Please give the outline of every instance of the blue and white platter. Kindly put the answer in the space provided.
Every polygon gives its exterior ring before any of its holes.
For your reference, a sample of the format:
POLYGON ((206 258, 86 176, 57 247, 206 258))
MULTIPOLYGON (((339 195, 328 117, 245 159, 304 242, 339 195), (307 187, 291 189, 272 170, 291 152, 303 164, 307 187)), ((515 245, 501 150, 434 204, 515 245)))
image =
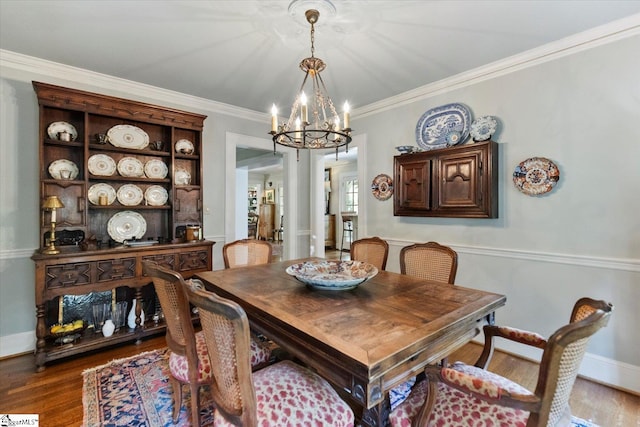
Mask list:
POLYGON ((469 129, 471 122, 471 114, 469 109, 465 105, 458 103, 452 103, 430 109, 423 114, 417 123, 416 128, 416 142, 422 149, 429 150, 443 148, 463 143, 469 137, 469 129))
POLYGON ((320 260, 318 261, 309 261, 289 266, 285 272, 311 288, 317 290, 324 290, 335 291, 350 290, 355 288, 364 282, 375 276, 378 272, 377 268, 371 264, 365 262, 353 261, 320 260))

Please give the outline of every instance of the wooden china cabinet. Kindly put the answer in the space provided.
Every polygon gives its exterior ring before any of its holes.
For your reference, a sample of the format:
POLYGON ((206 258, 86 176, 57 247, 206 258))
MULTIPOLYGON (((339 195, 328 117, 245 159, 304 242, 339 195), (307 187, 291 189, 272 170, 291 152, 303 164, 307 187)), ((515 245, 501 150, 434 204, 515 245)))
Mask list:
POLYGON ((498 144, 493 141, 488 141, 411 154, 402 154, 394 157, 394 175, 396 181, 394 187, 394 215, 401 216, 484 218, 498 218, 498 144))
MULTIPOLYGON (((56 211, 57 220, 54 244, 60 253, 48 254, 40 250, 31 257, 36 263, 35 294, 37 323, 35 364, 39 372, 50 361, 163 332, 163 321, 141 323, 141 311, 155 299, 151 282, 142 272, 142 260, 153 260, 188 277, 196 273, 212 269, 212 242, 202 239, 202 128, 206 116, 138 102, 41 83, 33 82, 39 105, 40 203, 51 196, 57 196, 64 206, 56 211), (63 321, 63 301, 67 296, 112 292, 114 302, 123 298, 136 299, 136 328, 130 329, 126 325, 111 337, 104 337, 92 328, 85 329, 71 341, 56 339, 49 330, 52 325, 63 321)), ((51 212, 42 212, 40 224, 41 248, 49 245, 51 212)))

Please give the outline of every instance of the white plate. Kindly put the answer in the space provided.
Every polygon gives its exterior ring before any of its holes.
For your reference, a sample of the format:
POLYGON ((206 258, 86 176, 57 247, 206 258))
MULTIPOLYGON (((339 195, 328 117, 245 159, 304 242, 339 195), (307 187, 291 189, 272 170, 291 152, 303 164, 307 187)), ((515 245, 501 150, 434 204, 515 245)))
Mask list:
POLYGON ((88 191, 88 197, 90 202, 95 205, 99 205, 99 196, 107 196, 108 204, 109 206, 115 201, 116 197, 116 192, 114 188, 110 185, 105 183, 98 183, 90 187, 88 191))
POLYGON ((117 165, 117 169, 120 175, 126 177, 144 177, 144 167, 141 161, 133 157, 124 157, 120 159, 117 165))
POLYGON ((149 145, 149 137, 147 133, 138 127, 130 125, 116 125, 109 129, 107 133, 108 139, 111 144, 117 147, 135 149, 143 149, 149 145))
POLYGON ((111 176, 115 173, 116 169, 116 164, 114 160, 110 156, 103 154, 97 154, 91 156, 88 160, 88 168, 90 173, 97 176, 111 176))
POLYGON ((473 141, 477 142, 489 140, 495 132, 497 128, 497 122, 495 118, 491 116, 482 116, 473 121, 470 128, 470 134, 473 140, 473 141))
POLYGON ((191 180, 191 176, 189 172, 181 168, 177 168, 174 175, 174 180, 176 185, 189 185, 191 180))
POLYGON ((62 177, 62 171, 69 171, 69 180, 73 180, 79 175, 79 170, 75 163, 69 160, 65 159, 56 160, 50 164, 48 170, 51 177, 57 180, 66 179, 62 177))
POLYGON ((147 225, 145 219, 138 213, 131 211, 122 211, 113 215, 108 221, 107 228, 108 233, 113 240, 121 243, 125 240, 128 240, 134 238, 138 239, 142 238, 146 231, 147 225))
POLYGON ((176 142, 175 147, 175 151, 184 154, 193 154, 194 150, 194 146, 192 142, 186 139, 181 139, 176 142))
POLYGON ((310 261, 298 264, 291 265, 286 269, 286 273, 295 277, 300 281, 315 289, 336 291, 353 289, 362 283, 375 276, 378 272, 377 268, 371 264, 359 261, 310 261))
POLYGON ((465 105, 457 103, 453 103, 440 106, 429 110, 424 113, 419 120, 416 126, 416 140, 419 146, 426 150, 436 149, 459 144, 464 142, 469 135, 469 129, 471 122, 471 114, 469 109, 465 105))
POLYGON ((142 190, 138 186, 131 184, 124 184, 118 189, 117 194, 117 198, 120 203, 125 206, 135 206, 139 205, 142 201, 144 196, 142 190))
POLYGON ((49 125, 47 131, 49 138, 59 140, 58 133, 67 131, 70 135, 71 141, 76 141, 78 134, 76 128, 71 124, 67 122, 61 121, 57 121, 59 122, 54 122, 49 125))
POLYGON ((162 179, 166 177, 168 173, 168 168, 164 162, 158 159, 152 159, 154 160, 147 161, 144 166, 144 172, 148 178, 158 179, 162 179))
POLYGON ((144 197, 148 205, 153 206, 161 206, 165 205, 168 199, 168 193, 166 189, 161 186, 157 185, 152 185, 147 188, 144 194, 144 197))

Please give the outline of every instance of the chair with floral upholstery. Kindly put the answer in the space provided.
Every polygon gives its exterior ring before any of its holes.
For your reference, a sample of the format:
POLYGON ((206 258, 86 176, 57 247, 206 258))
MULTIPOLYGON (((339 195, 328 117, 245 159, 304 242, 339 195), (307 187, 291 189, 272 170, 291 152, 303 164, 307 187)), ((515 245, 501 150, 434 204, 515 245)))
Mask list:
POLYGON ((325 379, 307 369, 288 360, 275 363, 252 373, 249 358, 250 333, 248 319, 244 310, 236 303, 205 290, 193 281, 186 289, 190 302, 198 307, 203 331, 211 362, 212 377, 209 381, 214 404, 214 425, 219 426, 240 426, 251 427, 259 425, 284 426, 320 425, 325 426, 352 426, 354 422, 354 413, 325 379))
POLYGON ((402 248, 400 254, 400 264, 401 274, 405 274, 429 280, 439 281, 445 283, 454 284, 457 268, 457 253, 452 249, 434 242, 414 244, 402 248))
POLYGON ((470 426, 495 424, 500 419, 499 425, 536 427, 547 426, 571 426, 571 415, 569 405, 570 394, 590 337, 607 324, 613 308, 612 304, 587 298, 582 298, 574 305, 569 324, 559 329, 547 339, 538 334, 513 328, 489 325, 484 327, 485 337, 485 347, 474 367, 458 361, 448 367, 426 367, 427 379, 417 384, 407 399, 392 412, 389 418, 391 426, 470 426), (499 337, 542 349, 543 353, 538 372, 537 385, 533 393, 516 383, 485 370, 492 356, 494 337, 499 337))
POLYGON ((272 247, 270 243, 264 240, 248 239, 243 239, 228 243, 223 246, 223 256, 225 268, 235 268, 245 266, 265 264, 271 262, 272 252, 272 247))
POLYGON ((350 252, 351 250, 351 259, 359 261, 367 262, 375 266, 379 270, 384 270, 387 262, 389 248, 388 243, 378 237, 372 237, 370 238, 363 238, 352 242, 350 252))
MULTIPOLYGON (((182 384, 188 384, 191 392, 191 404, 193 425, 199 425, 200 400, 198 392, 201 386, 209 384, 212 370, 204 339, 202 332, 195 333, 192 321, 192 314, 188 299, 183 289, 186 285, 184 279, 179 273, 163 267, 152 261, 143 261, 143 273, 152 278, 156 294, 164 314, 166 323, 166 342, 170 351, 169 364, 171 374, 170 379, 172 386, 174 399, 173 404, 173 422, 177 422, 180 411, 182 399, 182 384)), ((252 340, 250 344, 251 364, 255 369, 265 366, 270 362, 271 356, 269 347, 259 342, 252 340)))

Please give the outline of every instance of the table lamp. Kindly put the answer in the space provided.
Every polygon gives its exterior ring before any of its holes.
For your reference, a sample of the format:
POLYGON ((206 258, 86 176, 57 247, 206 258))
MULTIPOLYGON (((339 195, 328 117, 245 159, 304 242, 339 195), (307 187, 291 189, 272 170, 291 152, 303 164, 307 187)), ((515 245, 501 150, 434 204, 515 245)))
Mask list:
POLYGON ((48 245, 40 251, 45 254, 57 254, 61 251, 55 247, 56 209, 63 208, 65 207, 61 200, 56 196, 48 196, 45 200, 42 206, 43 210, 48 211, 46 210, 51 210, 51 226, 50 237, 48 241, 48 245))

